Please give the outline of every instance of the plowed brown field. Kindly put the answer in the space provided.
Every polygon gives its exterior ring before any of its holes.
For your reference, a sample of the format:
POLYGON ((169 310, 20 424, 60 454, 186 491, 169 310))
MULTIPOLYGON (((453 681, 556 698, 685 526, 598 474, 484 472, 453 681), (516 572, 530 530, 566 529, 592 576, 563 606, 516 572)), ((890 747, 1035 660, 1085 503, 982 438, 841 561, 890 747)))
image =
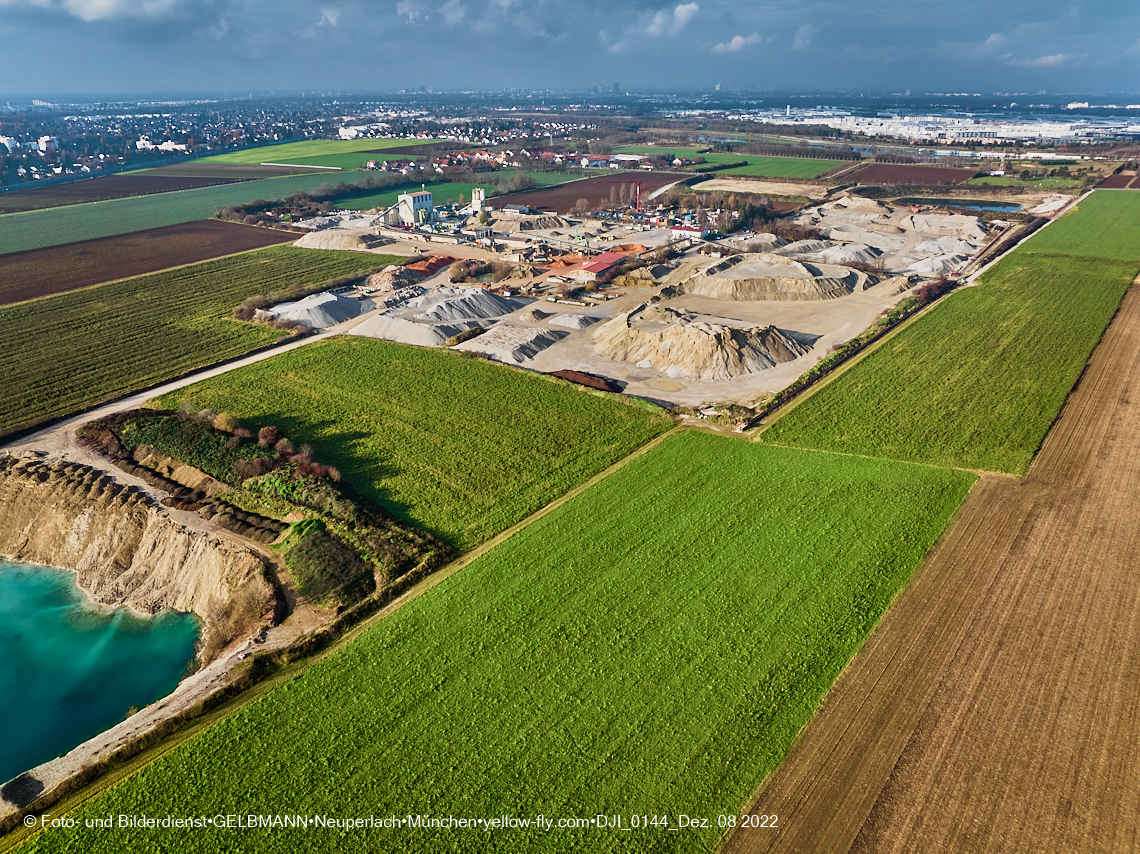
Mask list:
POLYGON ((899 164, 889 164, 873 163, 861 167, 845 176, 844 180, 856 181, 860 183, 926 185, 957 184, 968 180, 977 174, 976 170, 971 169, 899 164))
POLYGON ((1024 481, 990 475, 981 479, 940 543, 837 683, 778 771, 761 790, 753 813, 779 816, 778 829, 741 830, 723 845, 727 852, 1122 852, 1140 849, 1140 606, 1140 286, 1132 287, 1024 481))
POLYGON ((195 222, 146 230, 126 235, 88 240, 46 248, 0 255, 0 306, 111 281, 293 241, 299 236, 294 233, 213 220, 195 222))
POLYGON ((620 171, 612 174, 570 182, 557 186, 526 191, 495 197, 492 202, 496 208, 511 204, 527 205, 536 209, 557 213, 566 213, 571 210, 579 199, 585 199, 593 207, 600 207, 610 200, 611 188, 619 188, 624 184, 630 186, 641 184, 642 199, 655 190, 693 176, 689 174, 683 174, 660 172, 620 171))

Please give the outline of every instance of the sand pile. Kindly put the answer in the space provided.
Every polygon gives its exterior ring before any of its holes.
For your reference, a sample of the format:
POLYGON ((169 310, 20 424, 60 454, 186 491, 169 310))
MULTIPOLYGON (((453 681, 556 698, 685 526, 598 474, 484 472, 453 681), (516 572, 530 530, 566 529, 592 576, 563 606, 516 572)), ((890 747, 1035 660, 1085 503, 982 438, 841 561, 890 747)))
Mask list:
POLYGON ((456 286, 445 286, 407 302, 402 310, 410 312, 413 319, 429 323, 452 322, 459 320, 499 318, 527 305, 527 301, 502 297, 480 288, 456 286))
POLYGON ((905 229, 918 231, 927 234, 963 238, 967 240, 981 241, 985 239, 986 232, 984 224, 980 217, 952 214, 912 214, 905 217, 899 224, 905 229))
POLYGON ((579 330, 587 328, 604 319, 596 316, 569 314, 563 314, 548 320, 550 325, 563 327, 574 330, 579 330))
POLYGON ((699 380, 723 380, 763 371, 781 363, 791 361, 808 352, 808 348, 775 327, 733 327, 700 319, 698 315, 669 308, 650 301, 628 313, 620 315, 601 326, 595 334, 595 351, 599 356, 661 370, 671 377, 682 377, 699 380))
POLYGON ((552 316, 553 312, 546 312, 536 308, 531 308, 524 311, 519 314, 519 319, 526 321, 540 321, 552 316))
POLYGON ((421 273, 400 265, 390 265, 380 272, 368 276, 362 284, 364 288, 375 291, 385 292, 399 289, 420 282, 424 277, 421 273))
POLYGON ((362 301, 326 292, 309 296, 297 302, 279 304, 264 312, 268 316, 301 324, 317 329, 324 329, 354 318, 367 311, 372 310, 373 304, 370 300, 362 301))
POLYGON ((781 247, 788 245, 788 241, 773 234, 767 233, 762 233, 742 243, 742 247, 745 251, 753 253, 770 252, 781 247))
POLYGON ((330 250, 343 250, 368 251, 393 242, 390 238, 364 232, 341 229, 330 229, 310 232, 299 239, 292 245, 303 248, 330 250))
POLYGON ((962 254, 971 255, 978 250, 980 244, 955 237, 940 237, 936 239, 922 241, 916 245, 913 251, 919 254, 929 256, 943 254, 962 254))
POLYGON ((517 365, 535 357, 539 353, 569 334, 563 331, 516 326, 508 323, 502 323, 480 336, 457 345, 453 349, 481 353, 497 361, 517 365))
POLYGON ((1072 200, 1072 196, 1056 194, 1047 196, 1041 204, 1027 210, 1026 213, 1037 216, 1049 216, 1057 212, 1072 200))
POLYGON ((447 286, 400 301, 384 313, 368 319, 352 330, 352 334, 423 346, 442 346, 450 337, 477 326, 485 328, 501 317, 527 305, 525 300, 504 298, 479 288, 447 286))
POLYGON ((932 257, 912 263, 907 269, 912 272, 930 275, 941 275, 949 273, 959 268, 969 260, 969 256, 964 254, 947 254, 932 257))
POLYGON ((357 336, 387 340, 407 344, 430 347, 442 346, 453 336, 480 325, 478 321, 464 321, 448 324, 438 324, 420 323, 393 312, 387 312, 365 320, 348 333, 357 336))
POLYGON ((822 264, 808 264, 772 253, 758 253, 733 256, 693 275, 684 283, 684 291, 692 295, 729 300, 776 300, 789 301, 830 299, 846 296, 856 291, 861 291, 877 283, 876 277, 843 266, 822 264))

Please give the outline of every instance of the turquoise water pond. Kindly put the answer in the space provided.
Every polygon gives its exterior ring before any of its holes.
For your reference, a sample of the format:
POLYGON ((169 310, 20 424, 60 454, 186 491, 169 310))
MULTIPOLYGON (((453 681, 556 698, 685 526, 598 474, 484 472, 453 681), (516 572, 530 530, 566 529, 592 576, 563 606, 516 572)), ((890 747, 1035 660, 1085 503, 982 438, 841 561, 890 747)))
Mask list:
POLYGON ((70 571, 0 562, 0 734, 0 783, 66 751, 122 720, 129 707, 147 705, 174 690, 191 660, 199 631, 198 620, 191 615, 163 614, 153 618, 140 618, 125 610, 101 609, 87 604, 70 571))

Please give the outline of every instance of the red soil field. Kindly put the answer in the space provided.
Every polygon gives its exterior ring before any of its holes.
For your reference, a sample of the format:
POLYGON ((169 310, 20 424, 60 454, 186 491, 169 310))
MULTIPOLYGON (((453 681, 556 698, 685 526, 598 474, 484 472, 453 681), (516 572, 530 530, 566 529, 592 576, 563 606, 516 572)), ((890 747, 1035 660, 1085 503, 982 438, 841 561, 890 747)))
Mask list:
POLYGON ((872 163, 862 167, 848 174, 844 179, 862 183, 881 184, 938 185, 949 183, 956 184, 964 182, 975 176, 976 170, 971 169, 895 164, 872 163))
POLYGON ((1097 188, 1130 189, 1140 189, 1140 176, 1132 174, 1114 174, 1107 177, 1097 185, 1097 188))
POLYGON ((659 188, 693 176, 689 174, 658 172, 624 172, 575 181, 554 187, 531 190, 495 197, 487 201, 499 209, 509 204, 526 205, 540 210, 558 213, 565 213, 575 206, 578 199, 586 199, 593 208, 609 202, 611 187, 640 183, 643 201, 649 193, 659 188))
POLYGON ((95 239, 52 247, 0 255, 0 306, 63 292, 108 281, 145 274, 250 250, 293 241, 298 234, 213 220, 206 220, 136 232, 126 235, 95 239))
POLYGON ((723 854, 794 851, 848 854, 883 852, 1119 852, 1140 850, 1140 701, 1140 587, 1136 582, 1138 492, 1135 487, 1140 460, 1140 283, 1127 296, 1025 478, 983 475, 927 561, 844 672, 786 758, 759 793, 752 814, 778 815, 778 829, 741 829, 721 848, 723 854))

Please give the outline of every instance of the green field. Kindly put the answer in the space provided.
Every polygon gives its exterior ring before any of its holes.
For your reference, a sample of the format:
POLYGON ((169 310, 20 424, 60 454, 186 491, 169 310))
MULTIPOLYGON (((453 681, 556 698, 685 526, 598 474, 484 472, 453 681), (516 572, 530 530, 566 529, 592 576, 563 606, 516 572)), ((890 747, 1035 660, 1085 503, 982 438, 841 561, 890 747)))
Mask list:
POLYGON ((747 156, 748 165, 719 170, 713 175, 733 175, 757 177, 788 178, 812 178, 843 165, 845 161, 794 158, 747 156))
POLYGON ((723 832, 716 817, 736 815, 767 773, 774 769, 828 688, 945 526, 974 480, 969 474, 890 462, 762 447, 691 431, 678 435, 521 532, 426 595, 404 606, 345 648, 71 814, 78 828, 46 831, 22 849, 29 852, 285 852, 304 851, 465 852, 709 852, 723 832), (674 830, 548 830, 306 829, 190 830, 88 829, 84 820, 120 814, 158 816, 317 814, 339 818, 409 816, 594 818, 598 814, 666 816, 674 830), (710 820, 710 828, 676 830, 681 813, 710 820))
POLYGON ((332 277, 401 260, 379 255, 275 247, 45 298, 0 309, 0 370, 4 393, 0 398, 0 436, 53 417, 74 413, 106 399, 142 389, 200 367, 240 355, 278 339, 280 331, 233 320, 231 310, 247 296, 283 288, 292 283, 319 284, 332 277))
POLYGON ((679 157, 692 158, 703 157, 708 164, 738 163, 746 160, 748 164, 715 171, 710 175, 736 175, 758 177, 811 178, 842 165, 844 161, 720 153, 703 153, 694 148, 676 147, 651 147, 634 145, 615 148, 615 153, 660 154, 669 153, 679 157))
MULTIPOLYGON (((318 157, 352 155, 356 153, 421 144, 430 144, 434 140, 400 139, 369 139, 348 140, 308 140, 253 148, 197 159, 197 163, 258 164, 266 162, 294 164, 307 163, 318 157)), ((366 156, 361 159, 361 163, 374 158, 366 156)), ((315 165, 339 165, 334 163, 315 165)))
POLYGON ((965 184, 971 186, 996 187, 1024 187, 1039 190, 1072 190, 1081 186, 1081 179, 1068 177, 1049 177, 1024 180, 1013 176, 985 176, 969 179, 965 184))
POLYGON ((1140 264, 1140 200, 1130 193, 1115 191, 1095 191, 1053 224, 1032 236, 1018 251, 1024 253, 1062 255, 1124 261, 1140 264))
POLYGON ((168 395, 162 402, 172 407, 184 400, 258 424, 275 423, 290 436, 313 445, 317 460, 338 467, 351 482, 396 515, 430 531, 462 551, 480 543, 528 515, 668 428, 671 422, 654 407, 611 396, 592 395, 568 384, 459 354, 361 338, 347 337, 299 349, 168 395))
POLYGON ((976 287, 964 289, 884 343, 881 347, 774 423, 761 437, 766 442, 1017 474, 1024 473, 1140 266, 1140 197, 1110 192, 1095 192, 1076 212, 1047 227, 988 271, 976 287))
POLYGON ((0 215, 0 253, 40 248, 89 239, 130 233, 147 229, 211 218, 218 207, 260 200, 278 200, 298 191, 309 192, 326 183, 335 184, 344 178, 338 173, 321 172, 311 175, 281 177, 225 185, 0 215))

